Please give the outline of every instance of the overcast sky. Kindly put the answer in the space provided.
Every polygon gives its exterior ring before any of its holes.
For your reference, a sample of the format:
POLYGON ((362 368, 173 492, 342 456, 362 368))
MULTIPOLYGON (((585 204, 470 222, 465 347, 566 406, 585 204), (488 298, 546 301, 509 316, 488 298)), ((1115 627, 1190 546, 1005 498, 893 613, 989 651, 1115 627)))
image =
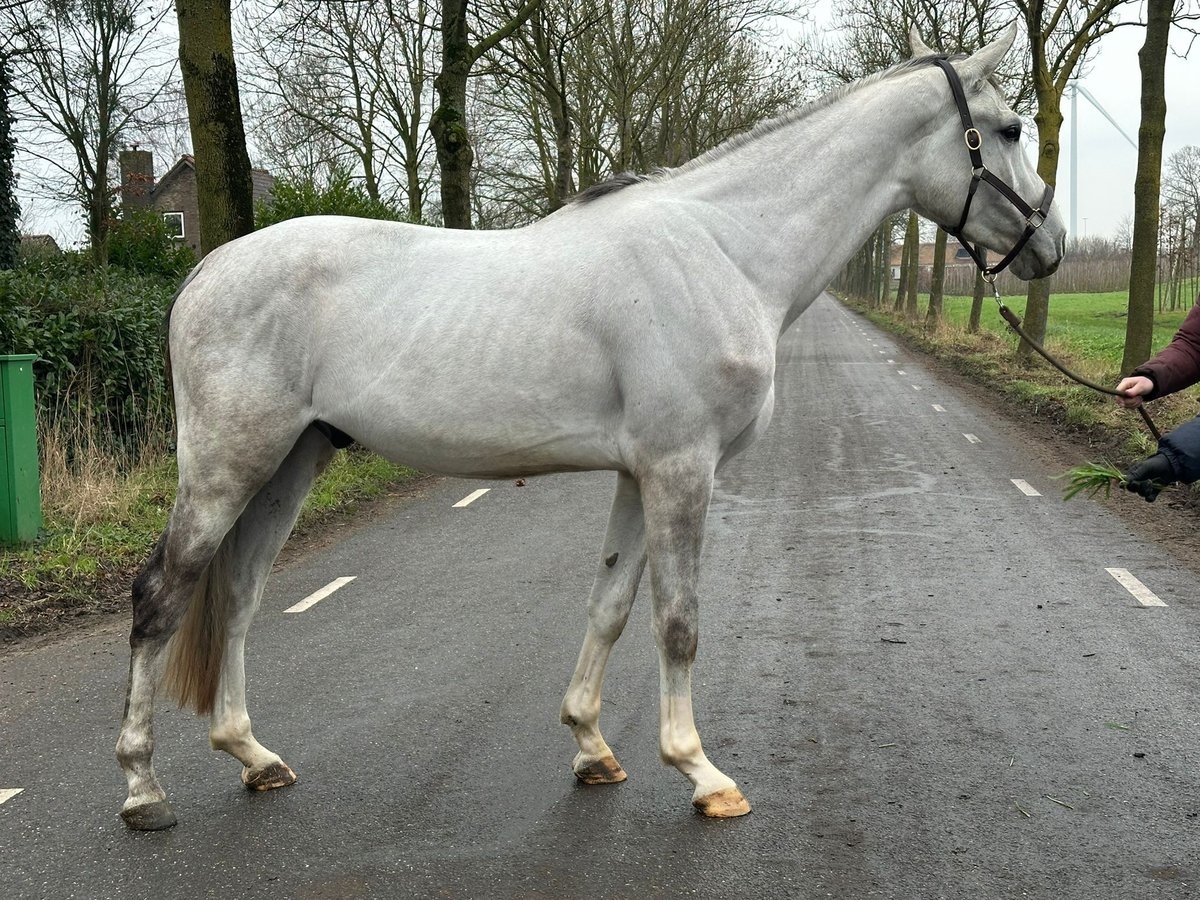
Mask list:
MULTIPOLYGON (((1081 235, 1111 235, 1132 210, 1137 151, 1081 96, 1078 101, 1079 173, 1078 230, 1081 235)), ((1140 115, 1140 74, 1137 54, 1144 39, 1144 28, 1124 27, 1103 38, 1088 67, 1082 83, 1136 142, 1140 115)), ((1163 159, 1187 144, 1200 145, 1200 41, 1189 59, 1169 56, 1166 75, 1168 111, 1163 159)), ((82 238, 82 220, 74 208, 20 195, 25 212, 22 225, 27 232, 49 232, 66 245, 82 238)), ((1070 100, 1064 97, 1063 145, 1056 197, 1068 226, 1071 195, 1069 164, 1071 123, 1070 100)), ((818 29, 829 27, 836 0, 816 0, 812 14, 818 29)), ((1172 46, 1177 52, 1187 50, 1186 34, 1177 34, 1172 46)), ((157 161, 160 172, 169 167, 169 161, 157 161)))

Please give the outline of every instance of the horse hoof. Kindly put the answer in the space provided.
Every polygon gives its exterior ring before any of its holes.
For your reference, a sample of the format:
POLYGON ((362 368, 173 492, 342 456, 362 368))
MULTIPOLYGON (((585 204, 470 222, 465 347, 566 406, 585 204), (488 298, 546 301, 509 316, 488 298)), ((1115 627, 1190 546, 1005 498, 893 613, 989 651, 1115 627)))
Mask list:
POLYGON ((241 778, 245 786, 251 790, 261 792, 291 785, 297 781, 297 776, 291 768, 282 762, 271 764, 253 774, 247 767, 242 770, 241 778))
POLYGON ((611 754, 594 761, 577 766, 573 771, 577 778, 586 785, 622 783, 627 778, 627 774, 611 754))
POLYGON ((751 812, 751 807, 741 792, 735 787, 728 787, 693 800, 693 805, 698 811, 706 816, 717 818, 730 818, 743 816, 751 812))
POLYGON ((166 800, 161 800, 121 810, 120 814, 129 829, 142 831, 154 831, 167 829, 177 824, 177 818, 166 800))

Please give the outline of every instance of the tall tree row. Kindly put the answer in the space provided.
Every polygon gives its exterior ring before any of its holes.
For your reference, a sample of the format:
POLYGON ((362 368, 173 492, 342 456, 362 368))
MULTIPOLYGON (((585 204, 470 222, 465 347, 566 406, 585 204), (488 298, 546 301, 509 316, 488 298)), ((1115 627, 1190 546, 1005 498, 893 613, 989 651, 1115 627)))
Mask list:
POLYGON ((796 55, 771 44, 768 22, 798 14, 793 0, 638 0, 546 0, 525 28, 487 58, 488 90, 477 101, 491 139, 481 167, 479 188, 493 209, 507 211, 507 218, 493 219, 491 224, 513 224, 558 208, 569 195, 615 173, 676 166, 798 103, 801 91, 796 55))

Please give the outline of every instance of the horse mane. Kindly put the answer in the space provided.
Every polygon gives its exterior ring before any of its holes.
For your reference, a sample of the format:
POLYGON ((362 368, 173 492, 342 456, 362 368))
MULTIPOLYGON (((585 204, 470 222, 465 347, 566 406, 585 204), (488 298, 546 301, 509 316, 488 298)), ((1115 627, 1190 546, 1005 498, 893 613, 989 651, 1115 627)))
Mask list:
POLYGON ((932 66, 938 59, 960 60, 966 58, 967 54, 940 54, 936 53, 913 57, 871 74, 833 89, 817 99, 758 124, 749 130, 734 136, 675 168, 659 167, 648 173, 623 172, 595 184, 574 195, 568 200, 568 204, 585 204, 635 184, 669 180, 678 175, 706 165, 732 153, 764 136, 802 120, 867 87, 911 71, 932 66))

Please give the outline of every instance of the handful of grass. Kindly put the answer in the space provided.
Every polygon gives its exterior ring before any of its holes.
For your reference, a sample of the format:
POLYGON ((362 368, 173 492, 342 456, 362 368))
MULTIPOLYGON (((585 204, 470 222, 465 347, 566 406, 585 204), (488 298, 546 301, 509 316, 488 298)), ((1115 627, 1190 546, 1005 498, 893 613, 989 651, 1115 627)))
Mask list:
POLYGON ((1087 492, 1090 497, 1103 490, 1106 498, 1111 495, 1111 490, 1114 485, 1121 486, 1128 482, 1125 474, 1109 463, 1100 464, 1086 463, 1069 470, 1059 477, 1067 479, 1063 499, 1068 501, 1081 492, 1087 492))

